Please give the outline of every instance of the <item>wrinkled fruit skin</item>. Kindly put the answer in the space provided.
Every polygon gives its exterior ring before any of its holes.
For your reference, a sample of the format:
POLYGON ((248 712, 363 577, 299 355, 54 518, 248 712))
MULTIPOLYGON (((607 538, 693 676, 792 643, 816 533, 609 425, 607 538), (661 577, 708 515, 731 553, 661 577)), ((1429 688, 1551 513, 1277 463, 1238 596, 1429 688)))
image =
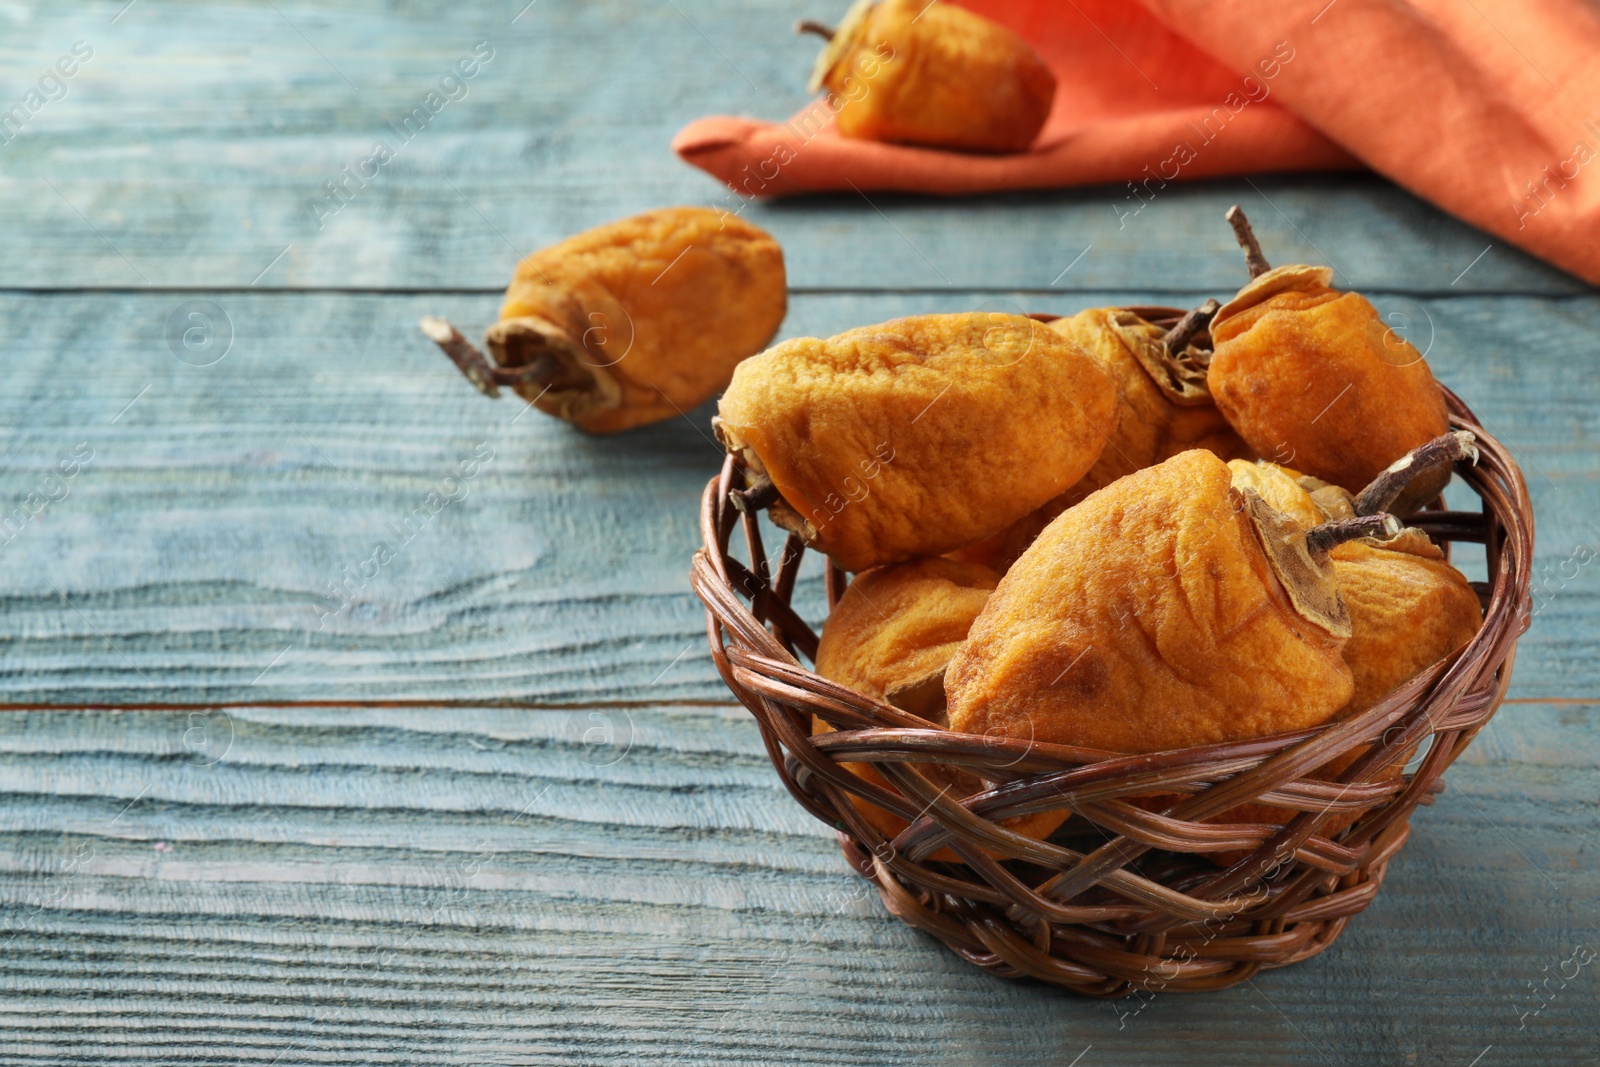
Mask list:
POLYGON ((1306 528, 1325 522, 1325 517, 1311 496, 1299 481, 1299 472, 1267 461, 1229 460, 1228 465, 1232 487, 1239 489, 1251 488, 1274 508, 1289 515, 1306 528))
POLYGON ((1344 653, 1353 672, 1355 685, 1349 711, 1364 710, 1407 680, 1467 644, 1483 625, 1479 598, 1463 576, 1424 535, 1415 530, 1387 547, 1364 540, 1339 546, 1330 553, 1341 592, 1350 612, 1353 631, 1344 653))
MULTIPOLYGON (((959 557, 1004 571, 1055 517, 1075 503, 1124 476, 1196 447, 1206 449, 1225 459, 1248 456, 1252 452, 1213 404, 1181 405, 1169 399, 1111 325, 1112 317, 1130 314, 1117 308, 1091 308, 1071 317, 1054 320, 1047 325, 1094 358, 1118 384, 1118 401, 1115 425, 1097 462, 1076 484, 993 539, 954 554, 959 557)), ((1133 327, 1158 340, 1165 331, 1141 319, 1133 327)))
POLYGON ((1358 294, 1334 291, 1310 268, 1280 268, 1255 280, 1211 322, 1215 350, 1207 380, 1215 403, 1255 452, 1357 493, 1394 459, 1450 429, 1444 399, 1421 353, 1387 327, 1371 304, 1358 294), (1291 270, 1301 274, 1298 284, 1255 301, 1242 299, 1253 287, 1260 293, 1291 270))
POLYGON ((511 348, 501 362, 517 366, 546 353, 566 362, 564 379, 548 390, 540 383, 520 383, 515 389, 526 400, 593 433, 606 434, 669 418, 692 410, 727 384, 738 362, 761 350, 777 332, 786 311, 786 276, 781 249, 765 231, 728 214, 693 206, 654 211, 594 228, 532 254, 518 264, 501 311, 501 327, 512 320, 541 320, 552 325, 562 342, 546 348, 511 348))
POLYGON ((731 450, 754 453, 792 514, 773 514, 846 570, 858 572, 887 562, 942 553, 993 536, 1082 478, 1099 456, 1115 411, 1116 386, 1096 362, 1041 324, 1021 316, 968 313, 913 317, 848 331, 833 338, 792 338, 739 365, 721 403, 719 432, 731 450))
POLYGON ((819 645, 815 667, 822 676, 936 722, 944 718, 942 673, 999 580, 999 575, 984 567, 931 557, 868 570, 850 584, 827 620, 819 645), (939 683, 930 690, 930 679, 939 683))
MULTIPOLYGON (((1338 719, 1366 709, 1410 678, 1464 646, 1483 624, 1479 598, 1462 573, 1446 561, 1442 552, 1421 530, 1409 529, 1386 543, 1363 539, 1339 545, 1329 553, 1334 574, 1350 616, 1351 634, 1342 653, 1352 671, 1354 688, 1349 702, 1338 719)), ((1228 463, 1234 488, 1253 488, 1272 506, 1310 527, 1327 519, 1292 470, 1264 461, 1253 463, 1237 461, 1228 463)))
MULTIPOLYGON (((1226 459, 1251 455, 1249 448, 1214 405, 1180 405, 1167 398, 1109 322, 1120 309, 1094 308, 1047 325, 1092 355, 1119 384, 1119 406, 1116 426, 1098 462, 1071 492, 1078 500, 1126 475, 1191 449, 1202 448, 1226 459)), ((1134 328, 1152 338, 1159 339, 1165 331, 1139 319, 1134 328)))
MULTIPOLYGON (((998 582, 999 575, 984 567, 935 558, 909 561, 867 571, 852 582, 828 618, 819 645, 815 669, 823 677, 936 722, 944 721, 943 671, 998 582)), ((959 799, 988 788, 979 777, 961 768, 922 763, 915 767, 938 788, 947 788, 949 796, 959 799)), ((904 819, 852 794, 853 804, 878 831, 891 840, 908 825, 904 819)), ((1042 838, 1064 819, 1064 815, 1051 812, 1005 821, 1008 828, 1042 838)), ((857 776, 892 791, 896 789, 873 765, 856 762, 843 765, 857 776)), ((829 733, 833 728, 821 718, 814 718, 813 734, 829 733)), ((946 848, 932 855, 934 859, 956 861, 960 858, 946 848)))
POLYGON ((822 84, 829 92, 839 133, 846 137, 981 152, 1019 152, 1028 149, 1044 125, 1054 98, 1056 79, 1047 65, 1025 41, 1004 27, 953 5, 925 0, 881 0, 858 19, 848 19, 825 54, 822 84))
POLYGON ((946 673, 950 727, 1135 754, 1250 738, 1322 724, 1347 702, 1354 686, 1341 656, 1343 640, 1299 616, 1276 578, 1247 517, 1240 509, 1226 463, 1207 451, 1192 450, 1122 479, 1062 513, 1008 571, 946 673))
MULTIPOLYGON (((1404 682, 1466 644, 1482 625, 1480 601, 1465 579, 1421 531, 1407 530, 1400 537, 1382 544, 1366 540, 1339 545, 1331 553, 1332 566, 1350 616, 1352 632, 1342 653, 1352 672, 1354 687, 1351 699, 1334 717, 1341 720, 1368 708, 1404 682)), ((1274 507, 1315 523, 1324 519, 1309 493, 1295 480, 1298 473, 1263 461, 1258 464, 1230 463, 1236 486, 1250 485, 1274 507)), ((1252 803, 1231 809, 1208 821, 1220 823, 1253 822, 1281 825, 1291 816, 1285 809, 1252 803)), ((1311 778, 1332 780, 1369 751, 1363 744, 1312 772, 1311 778)), ((1357 813, 1333 815, 1321 822, 1317 832, 1330 838, 1355 822, 1357 813)), ((1244 857, 1243 851, 1213 854, 1224 866, 1244 857)), ((1399 776, 1406 758, 1400 756, 1384 773, 1385 777, 1399 776)))

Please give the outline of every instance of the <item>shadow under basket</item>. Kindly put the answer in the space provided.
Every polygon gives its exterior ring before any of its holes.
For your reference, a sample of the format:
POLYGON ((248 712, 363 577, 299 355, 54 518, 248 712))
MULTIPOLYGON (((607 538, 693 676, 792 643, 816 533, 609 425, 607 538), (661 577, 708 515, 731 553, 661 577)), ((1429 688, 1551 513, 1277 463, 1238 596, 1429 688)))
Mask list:
MULTIPOLYGON (((1454 427, 1475 433, 1481 460, 1456 472, 1481 500, 1481 511, 1451 512, 1439 502, 1410 520, 1448 551, 1449 542, 1484 545, 1489 581, 1476 584, 1485 607, 1484 626, 1467 646, 1358 715, 1314 729, 1240 742, 1135 756, 953 731, 824 679, 801 664, 815 655, 818 637, 789 605, 806 547, 791 534, 772 570, 763 548, 758 516, 736 492, 743 480, 732 456, 705 490, 700 514, 704 546, 694 557, 691 584, 706 607, 710 649, 723 680, 754 716, 777 774, 801 805, 836 831, 848 861, 877 886, 888 909, 977 966, 1006 977, 1033 977, 1089 996, 1116 997, 1138 990, 1203 991, 1223 988, 1321 953, 1375 897, 1390 860, 1406 842, 1412 810, 1444 788, 1439 778, 1492 716, 1508 688, 1516 640, 1529 624, 1533 518, 1523 477, 1504 446, 1487 434, 1460 399, 1445 390, 1454 427), (947 796, 916 768, 932 763, 964 767, 991 785, 968 797, 947 796), (1072 816, 1045 842, 1010 831, 1001 820, 1045 810, 1067 810, 1072 816), (910 825, 890 840, 861 815, 850 794, 893 812, 910 825), (1283 823, 1214 821, 1244 804, 1273 805, 1283 823), (1341 773, 1322 778, 1311 772, 1365 746, 1341 773), (849 771, 845 763, 872 765, 896 792, 849 771), (729 554, 734 527, 742 528, 746 563, 729 554), (835 731, 812 736, 813 715, 831 723, 835 731)), ((825 591, 831 609, 848 578, 829 563, 825 591)))

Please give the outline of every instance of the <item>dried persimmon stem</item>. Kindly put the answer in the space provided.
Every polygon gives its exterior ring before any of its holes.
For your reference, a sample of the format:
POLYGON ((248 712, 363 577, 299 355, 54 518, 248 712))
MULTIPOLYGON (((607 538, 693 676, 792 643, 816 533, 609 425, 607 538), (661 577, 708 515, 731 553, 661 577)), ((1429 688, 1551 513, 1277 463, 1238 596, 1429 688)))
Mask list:
POLYGON ((1204 304, 1185 313, 1175 325, 1165 333, 1162 339, 1169 352, 1181 352, 1197 334, 1207 326, 1220 308, 1219 302, 1214 299, 1208 299, 1204 304))
POLYGON ((1385 511, 1416 481, 1463 460, 1476 464, 1479 456, 1475 435, 1466 431, 1454 431, 1435 438, 1409 452, 1383 471, 1357 495, 1352 507, 1357 515, 1369 515, 1385 511))
POLYGON ((1306 549, 1314 557, 1323 556, 1340 544, 1366 537, 1386 539, 1401 533, 1402 523, 1387 512, 1324 523, 1309 530, 1306 535, 1306 549))
POLYGON ((747 471, 746 479, 749 484, 743 489, 736 488, 730 489, 729 495, 735 508, 743 513, 752 514, 768 507, 780 498, 780 494, 774 484, 764 475, 755 475, 747 471))
POLYGON ((1245 252, 1247 267, 1252 278, 1258 277, 1271 269, 1263 254, 1259 243, 1245 214, 1238 205, 1233 205, 1226 214, 1226 219, 1233 229, 1238 243, 1245 252))
POLYGON ((808 33, 816 35, 831 41, 837 30, 822 23, 811 20, 799 20, 795 26, 795 33, 800 34, 808 33))
POLYGON ((481 392, 490 397, 498 397, 499 390, 495 380, 495 369, 484 354, 474 346, 449 322, 439 317, 427 316, 418 323, 422 332, 448 355, 469 381, 481 392))

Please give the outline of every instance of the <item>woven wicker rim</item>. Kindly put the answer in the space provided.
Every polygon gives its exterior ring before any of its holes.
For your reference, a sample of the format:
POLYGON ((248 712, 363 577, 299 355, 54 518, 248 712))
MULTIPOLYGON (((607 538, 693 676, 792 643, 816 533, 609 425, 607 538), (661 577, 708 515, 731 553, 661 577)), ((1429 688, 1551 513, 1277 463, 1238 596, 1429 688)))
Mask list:
MULTIPOLYGON (((736 492, 739 471, 732 456, 705 489, 700 516, 704 546, 694 557, 691 584, 705 606, 711 654, 725 683, 755 717, 773 765, 796 801, 837 832, 848 861, 875 884, 891 913, 940 939, 971 963, 1006 977, 1029 976, 1088 995, 1114 998, 1138 989, 1195 991, 1222 988, 1319 953, 1373 900, 1390 859, 1408 839, 1410 813, 1444 787, 1439 778, 1493 714, 1508 688, 1517 639, 1529 624, 1534 519, 1523 476, 1509 453, 1450 390, 1443 390, 1454 427, 1477 435, 1480 461, 1457 472, 1481 501, 1481 511, 1426 510, 1410 521, 1440 543, 1483 543, 1488 560, 1484 626, 1467 646, 1356 716, 1317 728, 1252 740, 1136 756, 1024 740, 957 733, 829 681, 801 665, 816 655, 817 635, 790 605, 806 546, 790 534, 773 566, 766 558, 758 516, 736 492), (995 785, 965 799, 947 796, 915 768, 928 762, 964 767, 995 785), (1076 832, 1036 841, 998 824, 1013 816, 1069 808, 1076 832), (1240 805, 1261 802, 1297 811, 1283 823, 1203 822, 1240 805), (908 820, 906 829, 890 841, 865 820, 846 794, 857 795, 908 820), (1316 768, 1364 744, 1372 747, 1332 781, 1308 777, 1316 768), (1154 793, 1182 795, 1163 811, 1148 811, 1124 799, 1154 793), (868 762, 899 791, 886 790, 840 765, 868 762), (1403 777, 1380 774, 1398 755, 1426 749, 1403 777), (747 564, 729 553, 734 526, 742 527, 747 564), (1226 867, 1205 858, 1208 853, 1244 854, 1226 867), (929 858, 944 848, 962 857, 962 865, 929 858), (836 728, 813 738, 813 714, 836 728)), ((849 579, 829 562, 826 581, 828 606, 835 605, 849 579)), ((1176 309, 1138 308, 1151 319, 1176 316, 1176 309)))

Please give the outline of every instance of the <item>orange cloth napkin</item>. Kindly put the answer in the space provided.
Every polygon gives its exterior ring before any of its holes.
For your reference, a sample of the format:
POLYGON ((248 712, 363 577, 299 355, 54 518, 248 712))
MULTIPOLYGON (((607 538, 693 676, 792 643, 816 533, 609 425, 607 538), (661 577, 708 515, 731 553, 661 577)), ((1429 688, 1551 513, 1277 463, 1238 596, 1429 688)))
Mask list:
POLYGON ((829 107, 820 98, 784 124, 720 116, 692 122, 673 141, 674 151, 748 198, 843 190, 893 190, 952 195, 998 190, 1123 182, 1124 210, 1134 211, 1167 182, 1248 173, 1370 167, 1442 208, 1589 281, 1600 284, 1600 5, 1587 0, 1144 0, 961 0, 961 5, 1016 30, 1036 47, 1059 78, 1054 108, 1035 146, 1025 154, 985 156, 845 139, 833 132, 829 107))

